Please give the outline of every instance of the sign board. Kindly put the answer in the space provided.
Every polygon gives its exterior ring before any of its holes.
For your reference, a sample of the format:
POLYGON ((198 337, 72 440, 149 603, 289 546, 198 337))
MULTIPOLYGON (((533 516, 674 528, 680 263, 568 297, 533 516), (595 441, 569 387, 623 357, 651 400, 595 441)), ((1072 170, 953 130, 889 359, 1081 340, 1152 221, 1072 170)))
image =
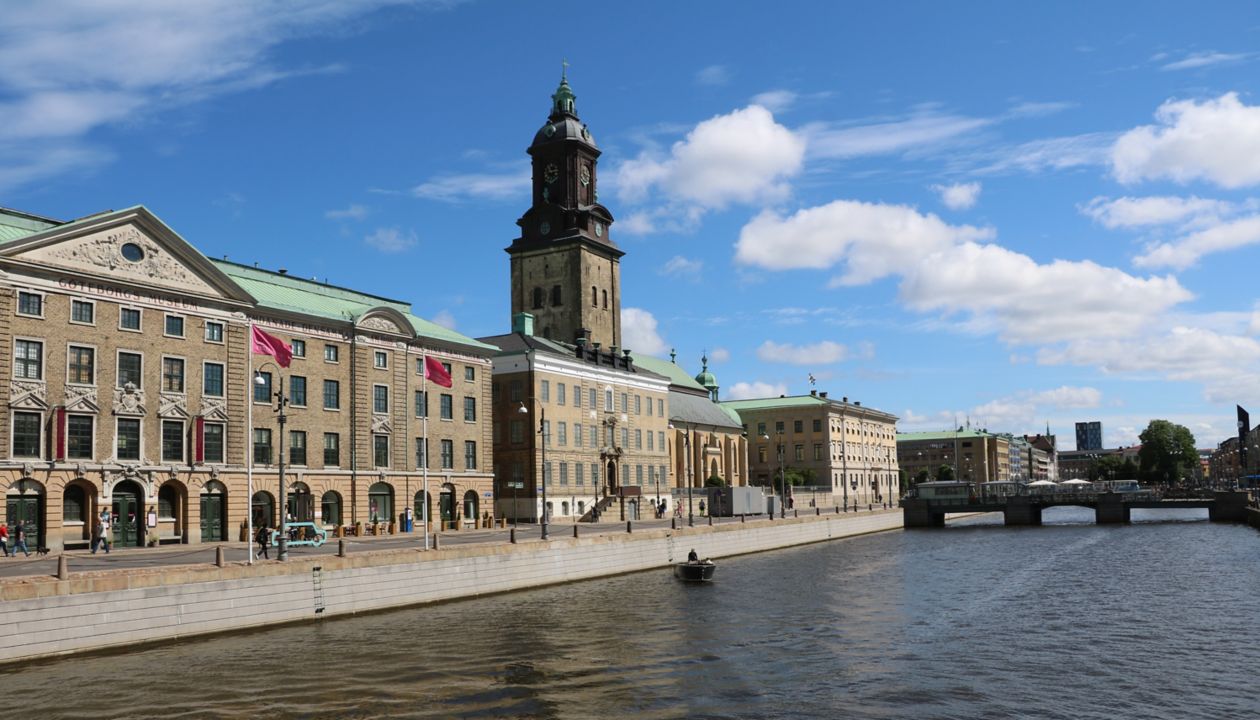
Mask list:
POLYGON ((494 497, 494 493, 492 492, 483 492, 483 497, 486 498, 492 498, 494 497))

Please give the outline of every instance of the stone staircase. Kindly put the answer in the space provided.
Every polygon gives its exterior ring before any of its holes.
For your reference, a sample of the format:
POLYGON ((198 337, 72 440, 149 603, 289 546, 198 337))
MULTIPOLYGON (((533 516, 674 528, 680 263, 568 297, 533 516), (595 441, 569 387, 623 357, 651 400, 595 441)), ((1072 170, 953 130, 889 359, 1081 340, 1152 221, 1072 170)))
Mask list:
POLYGON ((579 518, 578 522, 596 522, 600 516, 618 499, 612 496, 606 496, 579 518))

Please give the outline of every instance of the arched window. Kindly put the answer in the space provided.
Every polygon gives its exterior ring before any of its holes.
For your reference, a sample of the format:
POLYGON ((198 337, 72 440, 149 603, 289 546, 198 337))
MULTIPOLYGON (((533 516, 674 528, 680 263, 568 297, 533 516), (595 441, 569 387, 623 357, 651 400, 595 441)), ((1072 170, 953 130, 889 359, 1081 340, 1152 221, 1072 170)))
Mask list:
POLYGON ((84 489, 78 485, 70 485, 64 489, 63 498, 63 522, 83 522, 86 518, 86 495, 84 489))
POLYGON ((270 527, 275 527, 274 518, 274 499, 272 495, 265 491, 259 491, 254 494, 251 502, 253 517, 253 523, 256 527, 265 524, 270 527))
POLYGON ((598 307, 598 294, 596 286, 591 286, 591 303, 592 307, 598 307))
POLYGON ((341 497, 336 491, 329 491, 324 493, 321 499, 321 515, 322 523, 326 525, 338 525, 342 524, 341 509, 341 497))
POLYGON ((603 309, 608 309, 608 295, 606 290, 602 291, 603 305, 603 309))
POLYGON ((158 514, 159 518, 168 520, 175 519, 175 513, 178 506, 178 491, 172 486, 168 484, 163 486, 159 489, 158 500, 158 514))
POLYGON ((478 515, 478 496, 475 491, 469 490, 464 494, 463 501, 463 518, 469 520, 476 520, 478 515))
POLYGON ((393 513, 393 487, 387 483, 378 482, 371 485, 368 492, 369 512, 369 520, 374 523, 391 521, 393 513))
POLYGON ((560 285, 556 285, 552 287, 551 296, 551 306, 562 306, 562 290, 560 285))
POLYGON ((540 287, 533 288, 533 309, 540 309, 544 307, 544 290, 540 287))

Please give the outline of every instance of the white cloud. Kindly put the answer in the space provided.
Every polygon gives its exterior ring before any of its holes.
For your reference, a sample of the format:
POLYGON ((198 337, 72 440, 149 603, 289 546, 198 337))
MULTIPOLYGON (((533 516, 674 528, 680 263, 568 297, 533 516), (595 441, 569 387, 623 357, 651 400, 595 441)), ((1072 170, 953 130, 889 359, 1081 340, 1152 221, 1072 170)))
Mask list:
POLYGON ((112 157, 110 151, 82 143, 91 131, 108 124, 140 122, 163 110, 245 89, 261 87, 297 75, 341 70, 337 65, 320 68, 279 68, 272 65, 271 50, 288 39, 346 31, 349 20, 402 0, 362 0, 353 3, 334 0, 298 0, 282 4, 241 1, 216 3, 169 3, 150 0, 119 0, 107 3, 51 1, 6 5, 0 31, 0 110, 0 154, 8 171, 0 174, 0 190, 81 168, 63 160, 73 154, 99 165, 112 157))
POLYGON ((991 125, 996 121, 990 119, 928 113, 906 119, 849 127, 837 127, 821 124, 812 125, 802 130, 808 139, 810 154, 822 158, 843 159, 866 156, 890 154, 939 145, 991 125))
POLYGON ((653 314, 643 309, 626 307, 621 310, 622 345, 633 352, 648 355, 660 355, 668 350, 668 346, 658 333, 658 323, 653 314))
POLYGON ((1250 55, 1243 53, 1200 52, 1189 55, 1184 59, 1165 64, 1160 69, 1164 71, 1171 71, 1200 68, 1219 64, 1236 62, 1246 59, 1250 55))
POLYGON ((445 202, 456 203, 474 199, 507 200, 521 199, 528 196, 531 180, 528 170, 499 174, 477 173, 445 176, 429 180, 413 188, 410 192, 414 197, 445 202))
POLYGON ((339 220, 343 219, 362 220, 368 215, 368 207, 358 204, 353 204, 346 208, 339 210, 330 210, 325 212, 325 218, 330 219, 339 220))
POLYGON ((861 344, 855 352, 843 344, 827 341, 804 345, 781 344, 766 340, 757 350, 757 357, 764 362, 773 362, 809 366, 832 364, 855 358, 869 358, 873 353, 873 347, 868 343, 861 344))
POLYGON ((1102 165, 1109 162, 1116 135, 1102 132, 1027 141, 1017 145, 974 154, 966 158, 963 167, 979 166, 971 171, 978 174, 997 174, 1015 171, 1035 173, 1047 170, 1065 170, 1083 166, 1102 165))
POLYGON ((448 309, 443 309, 436 314, 432 319, 432 322, 442 327, 452 330, 456 330, 456 321, 452 313, 448 309))
POLYGON ((1168 267, 1181 270, 1194 265, 1201 256, 1260 243, 1260 215, 1254 215, 1221 224, 1195 232, 1171 242, 1158 243, 1147 248, 1145 252, 1134 259, 1135 266, 1151 268, 1168 267))
POLYGON ((1059 113, 1072 108, 1077 107, 1078 103, 1067 101, 1052 101, 1048 102, 1022 102, 1007 111, 1007 116, 1014 118, 1027 118, 1042 117, 1059 113))
POLYGON ((364 238, 365 244, 387 254, 394 254, 403 252, 416 244, 417 240, 415 232, 410 230, 405 233, 396 227, 382 228, 377 229, 371 234, 364 238))
POLYGON ((774 113, 778 113, 785 110, 795 103, 798 97, 797 93, 787 90, 780 89, 760 93, 754 96, 751 101, 753 105, 758 105, 767 109, 774 113))
POLYGON ((804 153, 804 141, 787 128, 775 122, 773 115, 763 107, 755 105, 701 122, 683 140, 673 144, 668 157, 660 158, 647 151, 621 165, 615 172, 615 182, 619 196, 624 202, 641 202, 653 188, 659 188, 674 198, 703 210, 721 208, 731 203, 753 203, 785 197, 789 190, 785 179, 800 172, 804 153))
MULTIPOLYGON (((721 347, 715 347, 710 351, 708 356, 710 361, 716 363, 724 363, 730 361, 730 351, 721 347)), ((1260 313, 1258 313, 1258 317, 1260 317, 1260 313)))
POLYGON ((729 84, 730 79, 730 73, 727 67, 722 65, 710 65, 697 72, 696 77, 696 82, 703 85, 718 86, 729 84))
POLYGON ((769 210, 764 211, 743 227, 737 244, 736 259, 739 263, 775 270, 802 268, 828 269, 842 262, 846 271, 835 282, 846 285, 862 284, 900 271, 910 258, 916 258, 966 240, 981 240, 993 237, 992 229, 948 225, 932 214, 921 214, 912 207, 839 200, 826 205, 801 210, 787 218, 769 210))
POLYGON ((1099 196, 1080 208, 1082 212, 1108 229, 1139 227, 1179 223, 1190 219, 1207 217, 1216 218, 1231 212, 1232 206, 1226 202, 1196 197, 1159 196, 1141 197, 1123 197, 1115 199, 1099 196))
POLYGON ((671 258, 660 268, 660 273, 664 275, 686 275, 691 276, 698 275, 703 269, 704 261, 697 259, 689 259, 683 256, 679 255, 671 258))
POLYGON ((1237 188, 1260 183, 1260 107, 1243 105, 1236 93, 1231 92, 1209 101, 1166 101, 1156 112, 1157 126, 1142 126, 1126 132, 1114 145, 1111 156, 1113 172, 1119 181, 1127 184, 1145 180, 1168 179, 1181 183, 1204 180, 1226 188, 1237 188))
POLYGON ((1061 386, 1055 389, 1037 392, 1030 395, 1030 400, 1038 406, 1047 406, 1059 409, 1082 409, 1099 407, 1101 403, 1102 393, 1097 389, 1090 387, 1061 386))
POLYGON ((973 207, 977 202, 981 189, 981 185, 978 181, 968 183, 960 183, 949 185, 932 185, 931 189, 939 194, 943 203, 951 210, 964 210, 973 207))
POLYGON ((768 383, 760 381, 751 382, 737 382, 726 391, 726 400, 738 400, 762 398, 776 398, 787 393, 787 385, 780 383, 768 383))

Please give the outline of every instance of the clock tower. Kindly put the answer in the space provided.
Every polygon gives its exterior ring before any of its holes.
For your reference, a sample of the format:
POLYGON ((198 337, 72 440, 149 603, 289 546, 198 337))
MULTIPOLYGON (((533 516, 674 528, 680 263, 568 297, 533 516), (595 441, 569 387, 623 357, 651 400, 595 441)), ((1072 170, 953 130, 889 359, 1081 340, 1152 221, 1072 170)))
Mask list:
POLYGON ((608 231, 613 219, 609 211, 598 202, 596 165, 600 153, 586 125, 576 115, 575 97, 564 75, 552 99, 551 113, 527 150, 532 159, 532 205, 517 221, 521 235, 506 249, 511 263, 511 315, 523 312, 534 314, 536 335, 572 344, 580 334, 605 347, 621 346, 619 261, 623 253, 612 241, 608 231))

